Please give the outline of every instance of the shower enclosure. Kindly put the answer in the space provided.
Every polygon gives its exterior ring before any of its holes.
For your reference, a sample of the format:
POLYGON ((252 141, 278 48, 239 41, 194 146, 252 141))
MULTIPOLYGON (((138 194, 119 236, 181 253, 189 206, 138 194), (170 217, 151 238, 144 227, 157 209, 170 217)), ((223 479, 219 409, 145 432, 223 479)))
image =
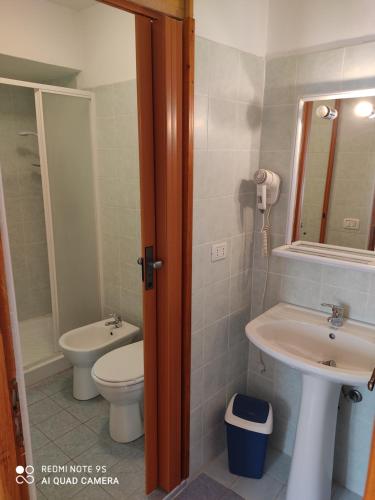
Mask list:
POLYGON ((0 164, 15 295, 25 373, 44 369, 44 374, 53 373, 52 364, 63 363, 62 356, 58 351, 58 337, 68 330, 102 319, 102 284, 97 206, 96 159, 94 144, 94 94, 90 92, 11 80, 0 78, 0 164))

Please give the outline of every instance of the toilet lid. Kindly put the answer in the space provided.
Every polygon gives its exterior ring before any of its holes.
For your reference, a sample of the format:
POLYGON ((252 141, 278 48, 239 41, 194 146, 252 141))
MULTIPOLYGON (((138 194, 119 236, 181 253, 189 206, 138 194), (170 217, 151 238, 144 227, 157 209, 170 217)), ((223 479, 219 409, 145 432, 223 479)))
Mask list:
POLYGON ((143 379, 144 374, 143 351, 143 341, 140 341, 115 349, 102 356, 93 366, 93 372, 95 376, 104 381, 116 383, 125 382, 136 382, 143 379))

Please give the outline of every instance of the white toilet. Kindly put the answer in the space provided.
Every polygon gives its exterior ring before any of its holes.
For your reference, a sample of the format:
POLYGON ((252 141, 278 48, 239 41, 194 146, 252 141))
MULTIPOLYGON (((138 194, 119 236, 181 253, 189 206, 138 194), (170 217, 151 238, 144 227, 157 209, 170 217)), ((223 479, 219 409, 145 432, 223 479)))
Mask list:
POLYGON ((140 341, 118 348, 109 352, 96 361, 91 372, 92 377, 99 392, 110 404, 109 430, 111 438, 117 442, 126 443, 135 440, 144 434, 143 419, 144 370, 143 353, 143 341, 140 341))

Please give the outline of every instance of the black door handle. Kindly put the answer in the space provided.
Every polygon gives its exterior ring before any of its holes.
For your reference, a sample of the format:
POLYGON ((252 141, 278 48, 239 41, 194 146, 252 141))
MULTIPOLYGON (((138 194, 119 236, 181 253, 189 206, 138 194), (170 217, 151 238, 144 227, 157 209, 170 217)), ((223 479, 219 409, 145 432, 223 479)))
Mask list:
POLYGON ((137 263, 142 266, 142 279, 145 283, 145 289, 149 290, 154 288, 154 270, 162 269, 163 261, 159 260, 154 261, 154 255, 153 246, 148 246, 150 247, 145 247, 144 258, 140 257, 137 259, 137 263))

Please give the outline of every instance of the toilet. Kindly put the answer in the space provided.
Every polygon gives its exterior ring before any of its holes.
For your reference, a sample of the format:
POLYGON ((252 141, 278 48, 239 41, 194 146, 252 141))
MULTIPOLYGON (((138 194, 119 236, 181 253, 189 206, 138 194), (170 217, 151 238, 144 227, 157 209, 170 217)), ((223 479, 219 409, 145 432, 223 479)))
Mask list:
POLYGON ((96 361, 92 368, 91 375, 99 393, 110 403, 109 430, 111 438, 118 442, 125 443, 133 441, 140 437, 144 434, 143 419, 144 370, 143 353, 143 340, 112 350, 96 361))

